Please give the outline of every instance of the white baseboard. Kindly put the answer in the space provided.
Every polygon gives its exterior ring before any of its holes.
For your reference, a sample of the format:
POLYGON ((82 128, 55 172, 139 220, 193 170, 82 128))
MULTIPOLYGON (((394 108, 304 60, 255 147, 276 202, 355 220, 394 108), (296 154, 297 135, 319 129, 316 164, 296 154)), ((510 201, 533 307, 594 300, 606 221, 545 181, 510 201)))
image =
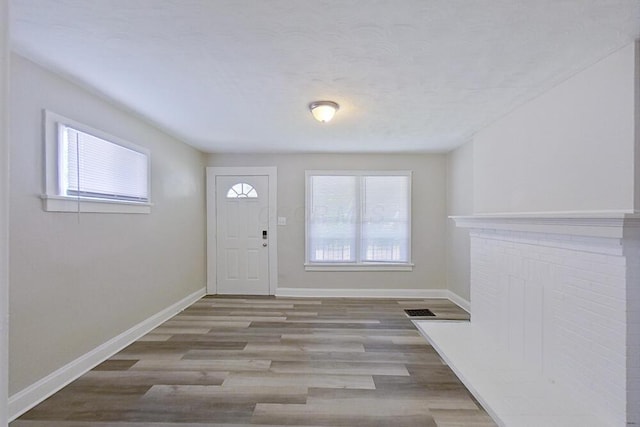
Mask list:
POLYGON ((8 403, 9 421, 12 421, 65 386, 141 337, 203 297, 206 293, 204 287, 163 310, 92 350, 10 397, 8 403))
POLYGON ((468 313, 471 313, 471 306, 470 301, 467 300, 461 297, 457 294, 453 292, 448 290, 448 294, 447 298, 464 310, 468 313))
POLYGON ((276 291, 276 297, 314 297, 337 298, 389 298, 393 299, 404 298, 449 298, 449 291, 445 289, 338 289, 316 288, 278 288, 276 291))

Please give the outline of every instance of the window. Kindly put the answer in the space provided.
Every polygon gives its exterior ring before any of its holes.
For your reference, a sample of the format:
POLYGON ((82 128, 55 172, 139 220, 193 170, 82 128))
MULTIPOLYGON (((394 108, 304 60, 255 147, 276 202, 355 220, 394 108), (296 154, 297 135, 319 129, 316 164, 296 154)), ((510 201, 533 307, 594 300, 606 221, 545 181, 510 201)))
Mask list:
POLYGON ((62 195, 115 200, 148 202, 148 190, 147 155, 127 148, 59 123, 59 184, 62 195))
POLYGON ((411 172, 407 171, 362 172, 346 171, 306 171, 307 195, 306 264, 307 270, 323 269, 351 270, 356 269, 398 269, 403 270, 411 268, 411 222, 411 172))
POLYGON ((258 196, 257 192, 250 184, 244 183, 239 183, 232 186, 227 193, 226 198, 257 198, 258 196))
POLYGON ((150 212, 149 165, 149 152, 132 144, 46 110, 45 115, 46 193, 43 197, 47 211, 146 213, 150 212))

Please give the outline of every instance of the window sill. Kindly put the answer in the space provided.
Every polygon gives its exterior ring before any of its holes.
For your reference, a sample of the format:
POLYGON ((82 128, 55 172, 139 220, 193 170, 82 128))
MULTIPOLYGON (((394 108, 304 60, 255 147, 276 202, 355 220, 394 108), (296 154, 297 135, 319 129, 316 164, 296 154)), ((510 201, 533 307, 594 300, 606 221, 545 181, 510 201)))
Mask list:
POLYGON ((119 213, 142 214, 149 214, 151 211, 151 203, 145 203, 108 200, 94 199, 59 196, 43 195, 41 197, 43 204, 43 209, 48 212, 101 213, 119 213))
POLYGON ((307 263, 305 266, 305 271, 412 271, 414 266, 412 263, 373 263, 359 264, 317 263, 307 263))

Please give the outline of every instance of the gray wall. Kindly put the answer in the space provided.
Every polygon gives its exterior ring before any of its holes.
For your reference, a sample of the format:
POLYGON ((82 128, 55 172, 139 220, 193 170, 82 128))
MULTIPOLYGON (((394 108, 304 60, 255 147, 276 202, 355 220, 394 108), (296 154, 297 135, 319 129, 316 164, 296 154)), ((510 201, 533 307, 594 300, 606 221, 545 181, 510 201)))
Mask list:
POLYGON ((10 79, 10 139, 11 143, 10 240, 10 393, 15 393, 156 313, 205 286, 205 221, 204 156, 198 151, 174 139, 105 101, 17 55, 11 55, 10 79), (151 153, 152 189, 152 214, 84 214, 44 212, 39 196, 44 192, 42 113, 43 107, 149 149, 151 153))
POLYGON ((632 211, 634 207, 634 177, 637 172, 634 164, 636 87, 637 81, 635 44, 630 44, 562 83, 479 132, 474 136, 474 209, 476 213, 496 213, 620 211, 632 211))
MULTIPOLYGON (((640 55, 636 55, 638 44, 630 44, 507 115, 476 134, 473 141, 447 154, 447 215, 584 212, 623 211, 639 210, 640 174, 637 159, 640 154, 640 106, 640 55)), ((465 299, 469 299, 469 240, 467 230, 458 229, 450 220, 447 229, 447 285, 450 290, 465 299)))
POLYGON ((9 280, 8 267, 9 251, 8 240, 9 218, 8 212, 9 206, 9 163, 7 118, 8 112, 8 97, 7 90, 9 66, 8 47, 8 0, 0 0, 0 426, 5 426, 7 422, 8 382, 8 326, 9 307, 8 303, 9 289, 9 280))
POLYGON ((412 155, 342 154, 338 155, 316 154, 251 155, 247 154, 211 154, 208 160, 208 166, 276 166, 278 170, 278 216, 286 216, 289 224, 278 227, 278 287, 284 288, 438 289, 446 288, 445 257, 446 210, 445 201, 445 178, 446 160, 445 155, 416 154, 412 155), (312 169, 405 170, 413 170, 412 196, 412 256, 415 267, 412 272, 308 272, 304 271, 305 237, 304 207, 305 203, 305 170, 312 169))
MULTIPOLYGON (((473 143, 470 142, 447 154, 447 215, 452 216, 473 215, 473 143)), ((447 283, 448 289, 465 300, 470 301, 470 248, 469 233, 467 229, 457 228, 454 221, 449 219, 447 223, 447 283)))

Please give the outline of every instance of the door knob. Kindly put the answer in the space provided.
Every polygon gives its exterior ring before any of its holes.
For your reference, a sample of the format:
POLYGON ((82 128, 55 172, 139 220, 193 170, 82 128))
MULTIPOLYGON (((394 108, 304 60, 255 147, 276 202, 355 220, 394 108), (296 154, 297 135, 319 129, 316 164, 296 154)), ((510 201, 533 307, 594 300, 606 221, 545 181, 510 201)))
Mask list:
POLYGON ((263 247, 267 247, 267 243, 263 243, 262 245, 263 247))

